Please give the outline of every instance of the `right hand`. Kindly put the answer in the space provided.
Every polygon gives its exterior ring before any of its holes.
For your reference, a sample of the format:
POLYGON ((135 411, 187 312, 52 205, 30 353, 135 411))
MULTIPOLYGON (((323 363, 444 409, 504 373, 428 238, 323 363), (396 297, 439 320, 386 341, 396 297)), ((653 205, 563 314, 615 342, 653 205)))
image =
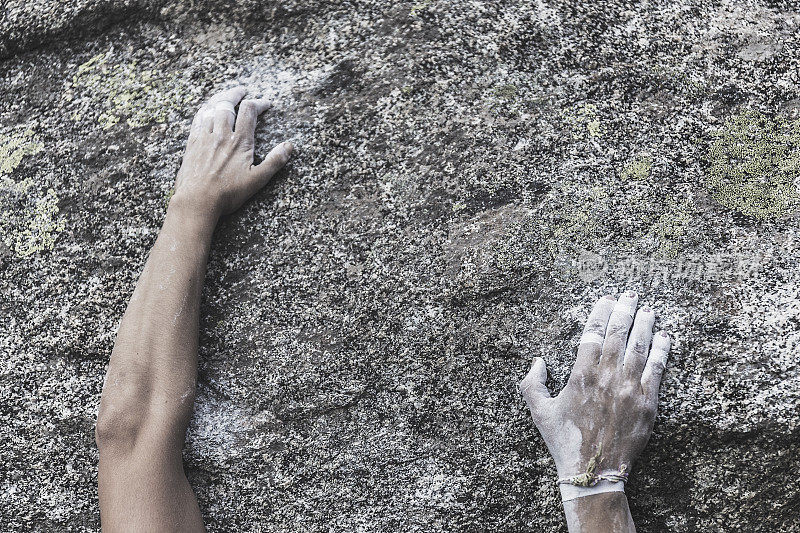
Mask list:
POLYGON ((245 88, 237 87, 217 94, 201 107, 193 121, 185 154, 176 179, 175 192, 171 201, 190 204, 197 211, 210 217, 217 217, 235 211, 250 197, 267 184, 273 175, 286 164, 294 147, 287 141, 274 147, 260 164, 254 166, 254 133, 258 116, 268 105, 265 100, 242 100, 246 92, 245 88), (233 109, 239 104, 238 115, 233 109))
POLYGON ((520 384, 520 389, 528 405, 534 421, 556 463, 559 478, 566 478, 585 473, 590 460, 602 449, 597 472, 618 471, 623 464, 628 471, 649 440, 657 410, 658 391, 670 347, 670 337, 664 330, 653 335, 654 313, 647 307, 636 312, 638 298, 635 293, 626 293, 617 301, 611 296, 604 297, 596 303, 587 321, 578 351, 577 359, 567 385, 556 398, 552 398, 545 384, 547 373, 544 361, 536 357, 529 372, 520 384))

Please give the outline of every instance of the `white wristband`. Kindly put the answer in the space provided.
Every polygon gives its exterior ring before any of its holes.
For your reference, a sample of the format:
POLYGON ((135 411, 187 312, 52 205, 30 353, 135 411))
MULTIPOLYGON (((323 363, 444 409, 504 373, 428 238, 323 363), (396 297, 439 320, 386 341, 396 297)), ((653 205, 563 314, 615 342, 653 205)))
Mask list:
POLYGON ((591 487, 584 487, 568 484, 560 484, 559 486, 561 493, 562 502, 570 501, 582 497, 608 492, 624 492, 624 482, 612 482, 604 480, 599 480, 597 484, 591 487))

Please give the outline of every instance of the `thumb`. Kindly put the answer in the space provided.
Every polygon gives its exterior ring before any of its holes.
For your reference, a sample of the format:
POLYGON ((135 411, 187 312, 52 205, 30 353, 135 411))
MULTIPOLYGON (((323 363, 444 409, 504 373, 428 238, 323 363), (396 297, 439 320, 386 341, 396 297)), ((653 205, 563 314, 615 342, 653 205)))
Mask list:
POLYGON ((288 161, 294 148, 291 142, 283 142, 272 149, 267 155, 262 162, 251 167, 251 172, 255 180, 255 184, 256 191, 268 183, 272 176, 278 172, 288 161))
POLYGON ((546 364, 542 358, 536 357, 533 361, 532 365, 528 373, 519 384, 520 391, 530 407, 532 408, 543 400, 550 399, 551 395, 546 385, 547 373, 546 364))

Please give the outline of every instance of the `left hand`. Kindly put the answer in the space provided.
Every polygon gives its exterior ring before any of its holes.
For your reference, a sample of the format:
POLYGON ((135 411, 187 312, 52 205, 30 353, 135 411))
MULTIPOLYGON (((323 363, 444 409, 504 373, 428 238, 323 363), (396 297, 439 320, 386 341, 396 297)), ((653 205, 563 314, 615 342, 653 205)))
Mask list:
POLYGON ((175 192, 171 201, 187 203, 198 212, 213 218, 235 211, 249 198, 269 182, 272 176, 286 164, 293 150, 292 143, 285 142, 275 146, 260 164, 254 165, 254 133, 258 116, 269 104, 264 100, 242 100, 246 93, 245 87, 237 87, 217 94, 201 107, 193 121, 185 154, 176 179, 175 192), (234 109, 238 103, 238 114, 234 109))

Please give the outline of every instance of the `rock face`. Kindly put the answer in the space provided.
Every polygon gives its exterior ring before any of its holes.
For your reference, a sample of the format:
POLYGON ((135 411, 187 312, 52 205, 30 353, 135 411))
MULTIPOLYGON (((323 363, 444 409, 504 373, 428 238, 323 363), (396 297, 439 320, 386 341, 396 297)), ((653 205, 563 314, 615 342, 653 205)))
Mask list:
POLYGON ((0 21, 0 329, 0 448, 0 521, 3 531, 92 531, 99 530, 93 429, 103 376, 119 320, 163 218, 193 111, 211 93, 237 81, 275 102, 256 133, 260 154, 284 138, 299 146, 295 159, 266 190, 218 228, 208 270, 201 323, 199 395, 185 453, 186 468, 210 531, 565 531, 552 463, 515 387, 535 354, 546 358, 555 392, 566 382, 583 322, 595 298, 631 288, 658 311, 658 325, 672 331, 676 341, 662 390, 656 430, 626 487, 639 531, 800 531, 800 236, 798 178, 800 174, 800 10, 790 1, 651 2, 291 1, 211 2, 84 0, 26 2, 10 0, 0 21))

